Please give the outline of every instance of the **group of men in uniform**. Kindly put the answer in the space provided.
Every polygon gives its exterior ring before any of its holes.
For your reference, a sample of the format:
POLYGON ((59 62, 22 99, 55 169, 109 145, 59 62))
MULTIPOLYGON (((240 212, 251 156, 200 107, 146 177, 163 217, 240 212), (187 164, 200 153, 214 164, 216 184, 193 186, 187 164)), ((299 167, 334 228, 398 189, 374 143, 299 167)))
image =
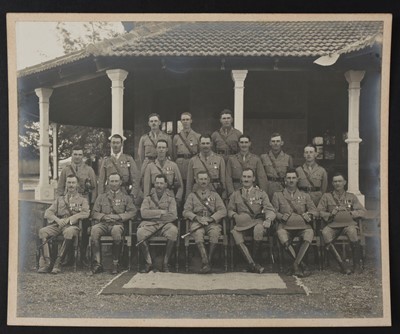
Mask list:
MULTIPOLYGON (((59 181, 57 199, 44 215, 50 224, 39 231, 39 236, 43 242, 40 272, 60 273, 62 263, 74 238, 79 234, 78 221, 89 217, 89 206, 93 205, 92 216, 95 224, 90 231, 93 260, 91 267, 93 274, 103 271, 100 254, 100 238, 104 235, 111 235, 113 239, 113 273, 118 273, 125 222, 140 215, 137 237, 145 262, 144 273, 156 269, 151 258, 147 240, 154 235, 160 234, 167 239, 166 249, 162 271, 169 272, 169 259, 178 236, 177 221, 180 215, 189 220, 190 232, 194 238, 202 260, 201 274, 210 272, 214 253, 221 233, 221 220, 227 216, 235 222, 231 233, 236 244, 252 272, 261 273, 265 270, 260 264, 260 253, 263 237, 271 231, 275 231, 278 239, 293 260, 290 272, 300 276, 308 275, 308 270, 303 259, 314 236, 313 222, 320 217, 326 226, 321 230, 327 248, 338 262, 343 273, 352 273, 344 264, 333 243, 336 237, 344 232, 352 244, 355 266, 359 267, 360 249, 355 219, 362 217, 365 211, 356 196, 344 190, 346 180, 342 174, 335 174, 332 183, 334 191, 326 194, 328 183, 326 170, 316 163, 316 147, 308 144, 304 149, 305 164, 294 169, 292 157, 282 151, 284 141, 279 133, 272 133, 269 143, 271 150, 260 157, 250 152, 251 138, 232 127, 232 111, 223 110, 220 116, 221 128, 210 135, 200 135, 191 128, 192 116, 186 112, 181 115, 183 129, 172 138, 160 129, 161 121, 159 114, 149 114, 148 123, 151 131, 143 135, 139 142, 138 155, 141 166, 140 171, 131 155, 122 153, 123 138, 118 133, 111 136, 111 155, 103 160, 97 181, 92 168, 83 163, 83 148, 73 147, 71 164, 63 169, 59 181), (62 233, 64 241, 52 269, 47 240, 62 233), (243 241, 246 234, 253 235, 253 249, 252 255, 243 241), (302 241, 297 253, 291 242, 296 235, 302 241), (209 249, 207 254, 204 244, 204 235, 209 235, 209 249)), ((87 236, 82 241, 82 255, 87 244, 87 236)), ((88 226, 83 224, 84 232, 88 226)))

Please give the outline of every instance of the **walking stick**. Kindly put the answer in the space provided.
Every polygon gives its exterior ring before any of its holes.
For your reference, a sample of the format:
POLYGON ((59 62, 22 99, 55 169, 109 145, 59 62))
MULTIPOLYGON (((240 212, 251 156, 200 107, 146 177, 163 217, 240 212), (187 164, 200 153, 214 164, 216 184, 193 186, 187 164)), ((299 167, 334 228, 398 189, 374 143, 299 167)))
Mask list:
POLYGON ((137 242, 135 246, 137 247, 138 246, 144 242, 146 242, 148 240, 160 231, 162 230, 162 228, 168 224, 170 223, 168 222, 162 225, 156 230, 148 236, 142 240, 138 242, 137 242))
POLYGON ((188 236, 192 234, 194 232, 198 230, 203 227, 205 226, 201 225, 199 226, 193 230, 192 230, 189 232, 181 236, 182 240, 183 239, 188 236))

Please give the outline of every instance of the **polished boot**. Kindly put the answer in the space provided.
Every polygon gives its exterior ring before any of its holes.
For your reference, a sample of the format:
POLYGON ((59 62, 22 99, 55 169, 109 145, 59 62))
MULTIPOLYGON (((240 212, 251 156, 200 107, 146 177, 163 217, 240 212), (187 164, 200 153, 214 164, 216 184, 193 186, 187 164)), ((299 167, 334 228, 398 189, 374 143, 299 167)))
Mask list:
POLYGON ((171 256, 172 252, 175 243, 176 242, 172 240, 168 240, 167 243, 166 247, 166 251, 163 263, 163 272, 167 272, 166 273, 170 272, 169 267, 169 260, 171 256))
POLYGON ((208 262, 211 269, 212 266, 213 258, 215 251, 217 247, 217 243, 210 243, 209 246, 209 251, 208 262))
POLYGON ((196 244, 199 250, 201 256, 202 262, 202 267, 199 273, 204 274, 210 272, 211 268, 210 268, 208 259, 205 247, 203 242, 196 243, 196 244))
MULTIPOLYGON (((39 269, 36 271, 39 273, 48 273, 50 270, 51 265, 50 252, 48 243, 46 243, 46 244, 42 246, 40 259, 39 260, 39 269)), ((46 240, 47 239, 42 239, 43 244, 46 240)))
MULTIPOLYGON (((297 256, 295 251, 293 247, 288 240, 284 245, 284 248, 285 250, 293 260, 294 261, 295 261, 297 256)), ((292 275, 294 273, 293 266, 289 268, 286 273, 288 275, 292 275)))
POLYGON ((353 269, 355 273, 361 273, 363 270, 361 263, 361 257, 362 259, 360 242, 358 241, 356 242, 351 242, 352 253, 353 257, 353 269))
POLYGON ((64 259, 66 255, 72 248, 71 245, 72 247, 73 240, 71 239, 64 239, 64 240, 60 249, 52 270, 51 273, 53 274, 57 274, 61 272, 61 264, 64 259))
POLYGON ((113 265, 112 274, 118 274, 119 270, 119 260, 122 247, 122 242, 115 242, 114 240, 113 244, 112 249, 113 265))
POLYGON ((249 266, 251 271, 256 273, 260 273, 260 274, 264 272, 264 268, 261 266, 255 263, 250 254, 247 248, 244 244, 245 243, 240 243, 237 245, 242 253, 242 254, 246 260, 249 266))
POLYGON ((92 265, 92 273, 95 274, 100 273, 104 270, 103 269, 101 262, 100 249, 100 245, 99 241, 92 241, 92 252, 94 259, 94 261, 92 265))
POLYGON ((143 273, 147 273, 151 271, 153 266, 152 265, 152 261, 148 245, 146 241, 145 241, 140 244, 141 252, 145 261, 145 267, 139 272, 143 273))
POLYGON ((341 270, 341 274, 342 273, 346 275, 350 275, 352 273, 350 269, 346 267, 340 255, 337 251, 335 247, 332 243, 329 243, 326 247, 326 248, 330 253, 338 264, 341 270))
POLYGON ((262 243, 262 241, 258 241, 254 240, 253 243, 253 258, 255 263, 261 263, 260 254, 262 243))
MULTIPOLYGON (((303 241, 301 245, 296 258, 293 264, 294 275, 298 276, 299 277, 305 277, 306 275, 300 268, 300 264, 301 264, 304 257, 309 247, 310 243, 307 241, 303 241)), ((309 272, 306 274, 309 275, 309 272)))

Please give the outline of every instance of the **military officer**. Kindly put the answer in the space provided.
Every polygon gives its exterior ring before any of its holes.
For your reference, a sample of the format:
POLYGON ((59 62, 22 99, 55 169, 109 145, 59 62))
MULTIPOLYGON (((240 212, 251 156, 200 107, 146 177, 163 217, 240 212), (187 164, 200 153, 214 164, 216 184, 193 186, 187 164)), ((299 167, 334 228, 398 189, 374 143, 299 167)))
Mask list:
POLYGON ((181 175, 178 167, 176 163, 170 160, 166 155, 168 148, 168 144, 166 140, 161 139, 157 141, 157 157, 154 162, 151 162, 147 165, 144 176, 144 196, 148 196, 150 192, 154 185, 156 175, 162 174, 166 176, 167 180, 167 188, 171 190, 175 195, 175 197, 178 207, 181 205, 183 193, 183 183, 181 175))
POLYGON ((168 156, 172 156, 172 142, 170 136, 164 132, 160 130, 161 120, 160 115, 153 113, 148 116, 148 124, 150 128, 150 132, 145 134, 141 136, 139 143, 138 150, 138 156, 140 160, 141 164, 141 179, 143 178, 146 167, 149 162, 154 161, 157 156, 156 145, 157 141, 161 139, 166 140, 168 144, 168 156))
POLYGON ((269 227, 270 228, 272 222, 275 218, 275 211, 270 202, 267 194, 261 189, 255 186, 255 174, 253 170, 249 168, 245 168, 242 173, 242 188, 234 191, 230 198, 228 206, 228 216, 234 219, 236 223, 235 227, 231 231, 236 244, 246 260, 252 272, 261 273, 265 270, 258 262, 258 254, 261 249, 261 245, 263 237, 269 227), (243 233, 252 233, 253 237, 253 258, 250 254, 244 243, 243 233))
POLYGON ((163 272, 169 272, 169 261, 173 248, 178 236, 178 231, 177 227, 174 223, 177 219, 177 208, 174 194, 169 190, 167 188, 167 179, 165 175, 160 174, 155 177, 154 188, 151 190, 150 195, 146 196, 141 207, 141 215, 143 220, 140 224, 137 231, 137 236, 138 242, 142 241, 140 247, 146 263, 144 268, 141 272, 146 273, 153 269, 153 265, 149 250, 147 241, 146 240, 154 234, 160 234, 167 239, 166 251, 163 262, 163 272))
POLYGON ((308 193, 316 206, 317 206, 322 196, 322 194, 326 192, 327 188, 327 173, 325 169, 316 163, 316 156, 317 154, 315 146, 308 144, 304 149, 304 153, 305 163, 301 166, 297 167, 296 170, 299 178, 298 181, 298 188, 302 191, 308 193))
POLYGON ((346 180, 342 173, 335 173, 332 179, 332 183, 334 190, 330 193, 323 194, 318 206, 320 214, 326 225, 322 230, 322 234, 326 248, 333 256, 341 268, 341 272, 348 275, 352 273, 350 269, 346 267, 332 242, 342 233, 346 235, 350 241, 353 254, 353 268, 355 272, 361 271, 360 261, 361 257, 361 252, 359 239, 357 233, 357 224, 355 219, 364 217, 365 213, 365 209, 354 194, 350 193, 345 190, 346 180))
POLYGON ((111 174, 118 173, 121 177, 121 191, 132 196, 137 206, 140 202, 142 197, 139 185, 139 173, 135 162, 131 155, 122 153, 123 137, 118 134, 114 134, 111 138, 111 155, 104 159, 100 169, 98 190, 99 188, 99 195, 108 192, 109 186, 107 183, 111 174))
POLYGON ((239 149, 238 144, 238 140, 242 133, 238 130, 232 127, 233 119, 233 114, 231 110, 225 109, 220 113, 221 128, 212 133, 212 141, 213 147, 216 153, 222 155, 226 163, 229 156, 230 155, 238 153, 239 149))
POLYGON ((314 232, 311 225, 313 218, 318 217, 318 212, 309 194, 302 192, 297 188, 298 178, 297 170, 289 169, 286 171, 285 182, 286 188, 280 192, 275 192, 273 196, 272 204, 276 210, 276 217, 280 222, 277 228, 277 235, 280 242, 285 248, 285 249, 293 259, 293 272, 295 276, 303 277, 309 274, 305 265, 302 261, 314 237, 314 232), (290 241, 296 236, 298 236, 303 240, 297 255, 290 241))
POLYGON ((194 184, 194 177, 199 171, 203 171, 207 172, 210 178, 210 190, 216 191, 223 199, 227 199, 226 188, 226 172, 224 159, 219 155, 214 153, 211 149, 211 137, 208 135, 202 135, 200 138, 200 153, 190 159, 188 166, 187 182, 186 187, 186 198, 193 191, 197 191, 198 185, 194 184))
POLYGON ((94 206, 92 216, 96 223, 91 230, 92 249, 94 260, 92 267, 92 274, 103 272, 100 253, 100 240, 103 235, 111 235, 113 239, 112 253, 113 261, 113 265, 112 274, 117 274, 119 271, 119 259, 122 247, 124 228, 124 222, 135 217, 137 210, 131 197, 126 194, 122 191, 122 180, 120 174, 113 172, 108 177, 108 191, 99 195, 94 206))
POLYGON ((260 159, 257 155, 250 153, 249 148, 250 150, 251 142, 250 136, 246 135, 241 135, 239 138, 239 144, 240 152, 236 154, 229 157, 226 167, 226 184, 228 195, 229 196, 236 190, 241 187, 241 183, 242 171, 247 168, 252 169, 255 173, 256 185, 266 192, 267 190, 267 180, 264 169, 262 163, 260 159))
POLYGON ((190 229, 200 253, 202 261, 202 267, 199 273, 207 273, 211 271, 212 260, 214 252, 221 234, 221 228, 220 221, 227 215, 227 211, 221 197, 214 191, 209 190, 210 179, 207 173, 203 171, 197 173, 196 178, 196 183, 199 185, 197 191, 189 194, 184 206, 183 216, 191 221, 190 229), (204 244, 204 235, 208 235, 210 239, 209 253, 208 257, 204 244))
POLYGON ((192 116, 189 112, 185 112, 181 114, 181 122, 183 126, 182 131, 174 136, 173 141, 173 159, 177 164, 181 174, 184 183, 184 187, 186 186, 186 182, 188 165, 190 158, 199 153, 199 144, 200 134, 191 129, 192 120, 192 116))
POLYGON ((78 191, 78 178, 74 175, 68 175, 66 178, 66 193, 58 196, 53 204, 45 211, 44 218, 48 220, 49 225, 39 230, 39 237, 44 244, 42 247, 40 262, 39 273, 49 273, 51 265, 49 247, 48 243, 46 243, 47 239, 62 234, 64 238, 63 244, 58 252, 52 271, 53 275, 61 272, 61 264, 65 256, 71 247, 74 239, 79 237, 79 231, 78 222, 82 219, 88 218, 90 213, 88 201, 78 191))
POLYGON ((291 169, 293 168, 293 160, 291 156, 283 152, 282 148, 284 144, 282 137, 279 133, 273 133, 270 138, 269 144, 271 149, 269 152, 261 155, 261 160, 264 167, 265 171, 268 181, 268 193, 270 200, 272 200, 274 192, 278 191, 282 191, 284 187, 284 180, 285 174, 288 168, 291 169))

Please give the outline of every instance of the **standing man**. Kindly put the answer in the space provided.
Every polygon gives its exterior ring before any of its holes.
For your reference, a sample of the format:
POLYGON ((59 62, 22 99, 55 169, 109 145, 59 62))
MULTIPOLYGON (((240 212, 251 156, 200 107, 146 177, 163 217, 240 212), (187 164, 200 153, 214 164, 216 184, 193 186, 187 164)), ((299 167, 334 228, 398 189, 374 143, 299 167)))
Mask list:
POLYGON ((240 152, 236 154, 229 157, 226 167, 226 183, 228 195, 229 196, 236 190, 241 189, 241 184, 242 170, 250 168, 255 172, 256 184, 258 186, 267 193, 267 179, 262 163, 260 159, 257 155, 250 153, 251 140, 249 135, 241 135, 238 142, 239 144, 240 152))
POLYGON ((282 191, 284 188, 284 180, 286 171, 293 168, 293 160, 291 156, 283 152, 282 149, 284 142, 281 135, 278 133, 273 133, 270 138, 269 144, 271 149, 269 152, 261 155, 261 160, 264 167, 265 171, 268 181, 268 195, 271 201, 272 200, 274 192, 278 191, 282 191))
POLYGON ((238 130, 232 127, 233 119, 233 114, 231 110, 225 109, 220 113, 221 128, 213 133, 211 137, 212 139, 213 146, 217 154, 221 154, 226 162, 229 156, 230 155, 238 153, 239 149, 238 144, 238 140, 242 133, 238 130))
POLYGON ((80 230, 78 226, 79 220, 88 218, 90 213, 88 201, 78 191, 78 178, 74 175, 66 175, 66 193, 58 196, 53 204, 45 211, 44 218, 48 220, 49 225, 39 230, 39 237, 42 241, 43 245, 40 260, 40 266, 37 273, 49 273, 51 264, 49 246, 46 239, 62 234, 64 238, 63 244, 59 250, 52 271, 53 275, 61 272, 61 264, 68 251, 72 248, 73 239, 79 237, 80 230))
MULTIPOLYGON (((146 196, 141 207, 141 215, 143 220, 140 224, 137 231, 137 238, 138 242, 145 240, 155 234, 160 234, 167 239, 166 251, 163 263, 163 272, 169 272, 169 261, 173 248, 178 236, 178 231, 177 227, 174 223, 178 218, 175 197, 170 190, 167 189, 167 179, 165 175, 160 174, 155 177, 154 188, 151 190, 150 195, 146 196)), ((141 272, 146 273, 153 269, 152 259, 151 258, 147 241, 143 241, 140 245, 142 253, 146 262, 145 267, 141 272)))
POLYGON ((342 173, 335 173, 332 179, 332 183, 334 190, 330 193, 323 194, 318 206, 320 214, 326 225, 322 230, 322 234, 326 248, 332 255, 339 265, 343 274, 349 275, 353 272, 346 267, 335 247, 333 241, 341 234, 345 234, 350 241, 353 255, 353 271, 360 272, 362 268, 360 267, 361 251, 360 242, 357 233, 357 223, 355 219, 364 217, 365 213, 365 209, 354 194, 350 193, 345 190, 346 180, 342 173))
POLYGON ((111 156, 104 158, 100 169, 98 190, 99 188, 99 194, 106 193, 110 187, 108 183, 109 177, 111 174, 118 173, 121 177, 121 191, 128 195, 132 196, 134 201, 137 205, 140 201, 139 173, 135 162, 131 155, 122 153, 123 138, 118 134, 114 134, 111 138, 111 156))
POLYGON ((215 191, 210 191, 209 186, 210 180, 207 173, 203 171, 196 174, 196 182, 198 185, 198 190, 189 194, 184 206, 183 217, 188 219, 191 221, 190 228, 201 256, 202 262, 202 267, 199 273, 207 273, 211 271, 212 260, 214 252, 221 234, 221 228, 220 221, 227 215, 227 211, 221 198, 215 191), (204 244, 204 235, 210 236, 209 253, 208 257, 204 244))
POLYGON ((112 253, 113 261, 113 265, 112 274, 117 274, 119 271, 119 260, 122 247, 124 230, 124 222, 135 217, 137 210, 130 196, 122 192, 122 181, 121 176, 115 172, 108 176, 108 191, 99 195, 94 205, 92 217, 96 220, 96 224, 91 228, 92 249, 94 260, 92 271, 93 274, 99 273, 103 271, 100 253, 100 240, 103 235, 111 235, 113 239, 112 253))
POLYGON ((165 175, 167 182, 167 188, 173 192, 178 206, 179 208, 182 202, 183 190, 183 183, 181 175, 178 167, 176 163, 172 161, 166 156, 168 149, 168 144, 166 140, 161 139, 157 141, 157 157, 154 162, 150 162, 147 166, 144 173, 144 196, 148 196, 151 190, 154 186, 155 181, 155 177, 160 174, 165 175))
POLYGON ((199 144, 200 134, 191 129, 192 120, 192 116, 189 112, 185 112, 181 114, 181 122, 183 126, 182 131, 174 136, 173 141, 173 159, 177 164, 181 174, 185 188, 186 184, 187 173, 189 161, 194 155, 198 154, 199 150, 199 144))
POLYGON ((299 178, 298 183, 298 188, 303 191, 309 194, 315 205, 317 206, 322 196, 322 194, 326 192, 327 188, 327 173, 325 169, 316 163, 316 156, 317 154, 315 146, 308 144, 304 149, 304 154, 305 162, 302 166, 298 166, 296 170, 299 178))
POLYGON ((138 156, 140 160, 141 164, 141 170, 140 179, 142 179, 144 175, 144 172, 148 163, 155 160, 157 156, 156 145, 157 141, 161 139, 166 140, 168 144, 168 156, 172 156, 172 142, 170 136, 164 132, 160 130, 161 123, 161 119, 159 115, 155 113, 153 113, 148 116, 148 124, 150 128, 150 132, 141 136, 139 143, 138 150, 138 156))
POLYGON ((236 223, 235 227, 231 231, 236 244, 249 265, 251 271, 257 273, 262 273, 264 269, 258 262, 259 253, 261 249, 261 245, 263 237, 272 222, 275 218, 275 211, 270 202, 267 194, 261 189, 254 185, 255 179, 254 170, 247 168, 242 171, 242 183, 243 187, 235 191, 230 197, 228 208, 228 216, 234 219, 236 223), (249 253, 248 249, 245 245, 243 235, 250 233, 253 235, 253 258, 249 253))
POLYGON ((277 234, 279 241, 293 259, 293 274, 300 277, 308 276, 306 268, 302 261, 314 237, 314 232, 311 224, 313 219, 318 216, 318 212, 309 194, 303 192, 297 189, 298 175, 295 169, 289 169, 286 171, 285 182, 286 188, 280 192, 275 192, 273 198, 272 203, 276 211, 276 217, 280 222, 277 228, 277 234), (297 235, 303 240, 297 255, 290 241, 297 235), (300 270, 300 265, 304 270, 300 270))
POLYGON ((224 159, 219 155, 214 153, 211 149, 211 137, 208 135, 202 135, 200 138, 200 153, 189 160, 188 168, 186 190, 186 198, 193 191, 197 191, 198 185, 194 184, 196 175, 201 171, 206 172, 210 179, 210 190, 216 191, 223 199, 227 199, 226 188, 226 172, 224 159))

